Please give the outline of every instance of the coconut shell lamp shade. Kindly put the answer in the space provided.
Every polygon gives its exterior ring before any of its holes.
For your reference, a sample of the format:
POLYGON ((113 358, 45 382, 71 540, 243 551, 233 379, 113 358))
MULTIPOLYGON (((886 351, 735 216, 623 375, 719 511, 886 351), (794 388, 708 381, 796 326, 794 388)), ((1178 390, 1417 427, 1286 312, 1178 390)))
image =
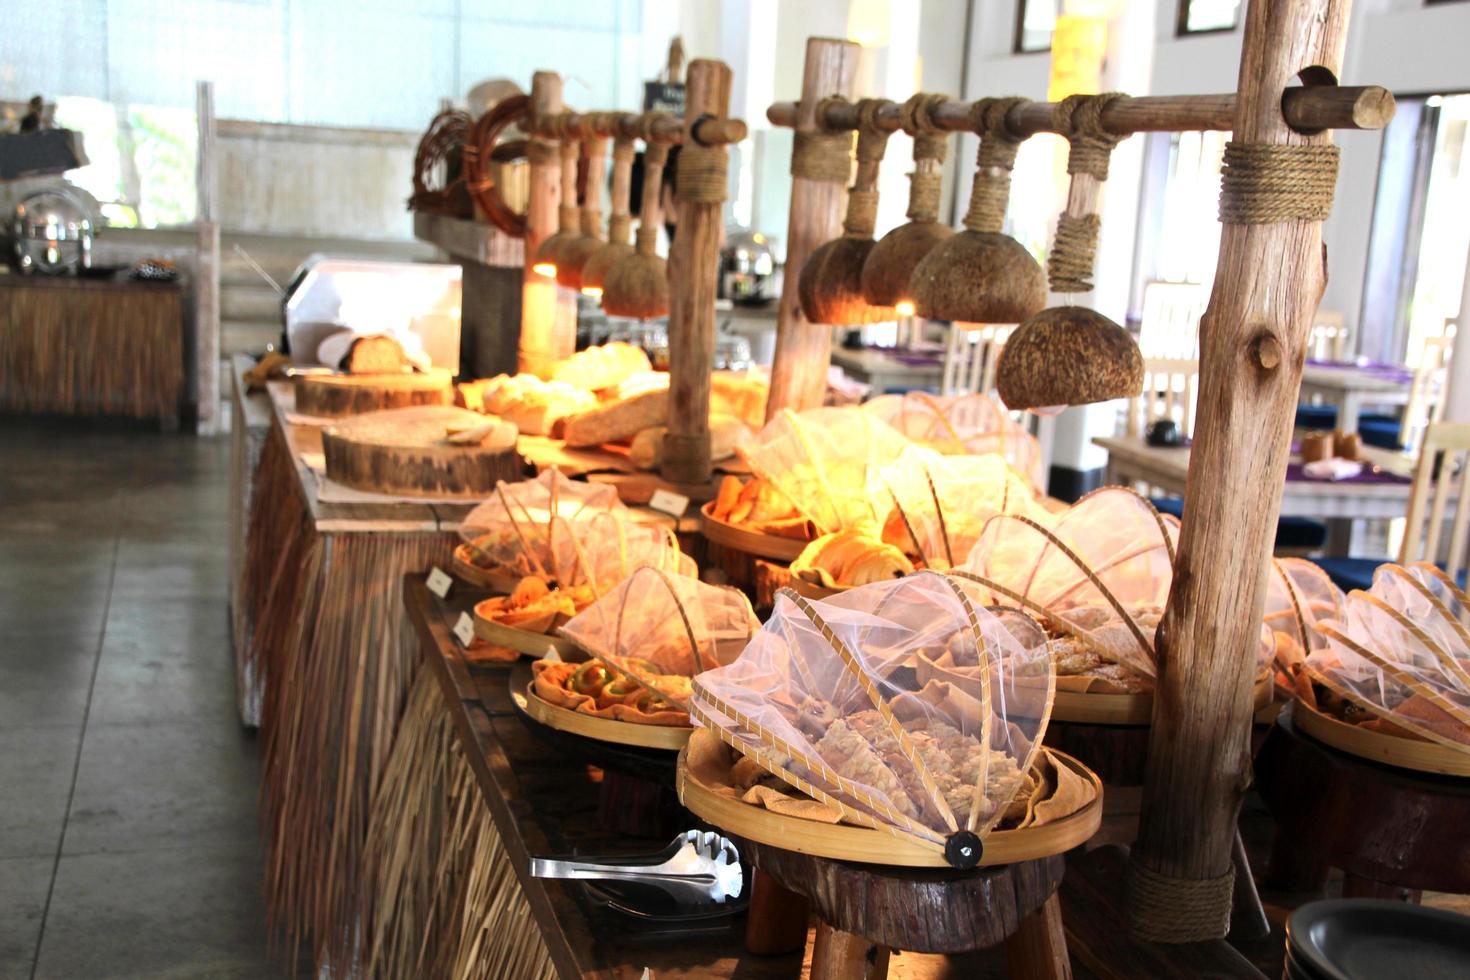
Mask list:
POLYGON ((611 211, 608 227, 608 240, 590 255, 581 269, 581 291, 586 295, 602 297, 607 275, 618 262, 634 253, 634 247, 631 241, 632 225, 629 204, 631 185, 631 170, 636 148, 631 137, 620 136, 614 140, 612 155, 613 163, 611 211))
POLYGON ((601 237, 601 189, 603 181, 607 142, 605 138, 595 137, 581 142, 583 169, 586 175, 585 189, 580 216, 580 234, 565 241, 558 250, 556 278, 559 284, 567 289, 580 290, 583 280, 583 269, 587 261, 607 243, 601 237))
POLYGON ((910 283, 917 314, 927 318, 978 324, 1008 324, 1022 322, 1046 307, 1046 283, 1041 268, 1023 245, 1001 232, 1009 196, 1011 173, 1020 142, 1006 126, 1005 115, 1020 99, 990 99, 977 101, 974 120, 981 137, 975 177, 963 231, 934 246, 915 267, 910 283))
POLYGON ((862 269, 861 281, 864 298, 875 307, 892 307, 899 316, 911 316, 917 311, 909 284, 916 266, 934 248, 954 234, 954 230, 938 220, 942 183, 942 173, 949 135, 934 124, 930 115, 932 108, 947 98, 940 94, 918 93, 903 104, 902 126, 914 139, 913 160, 907 222, 890 231, 869 250, 862 269))
POLYGON ((663 169, 667 161, 668 147, 664 143, 647 142, 645 152, 643 194, 634 252, 615 264, 606 275, 602 299, 603 311, 613 316, 649 319, 667 315, 669 308, 669 293, 666 262, 656 252, 657 233, 661 220, 660 198, 663 169))
POLYGON ((576 187, 578 144, 566 131, 563 123, 563 133, 558 149, 561 167, 561 198, 558 231, 546 238, 537 250, 533 266, 534 271, 549 278, 555 278, 558 271, 562 249, 571 241, 581 237, 576 187))
MULTIPOLYGON (((1143 389, 1143 359, 1134 339, 1122 326, 1093 310, 1077 304, 1045 309, 1021 323, 1003 348, 997 367, 997 389, 1002 400, 1010 409, 1030 409, 1091 403, 1137 396, 1143 389)), ((1066 211, 1060 217, 1047 269, 1052 290, 1069 295, 1091 291, 1095 252, 1100 226, 1096 203, 1108 171, 1110 152, 1121 138, 1102 129, 1101 110, 1118 94, 1069 97, 1057 105, 1057 128, 1070 139, 1068 170, 1072 177, 1066 211)))
POLYGON ((889 133, 877 125, 876 114, 887 102, 880 99, 863 99, 858 102, 857 170, 849 192, 843 235, 819 246, 803 265, 798 283, 798 295, 803 314, 809 322, 816 324, 857 325, 895 320, 899 314, 892 306, 873 305, 867 300, 862 287, 862 274, 868 256, 876 244, 873 238, 878 202, 877 180, 889 133))

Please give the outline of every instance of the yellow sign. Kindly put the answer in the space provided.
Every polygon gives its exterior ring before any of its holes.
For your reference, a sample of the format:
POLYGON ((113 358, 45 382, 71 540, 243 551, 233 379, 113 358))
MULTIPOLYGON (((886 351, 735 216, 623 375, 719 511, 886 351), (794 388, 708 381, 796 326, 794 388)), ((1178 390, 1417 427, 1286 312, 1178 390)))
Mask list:
POLYGON ((1099 92, 1107 44, 1107 21, 1104 17, 1079 15, 1067 13, 1057 17, 1052 39, 1050 76, 1047 97, 1049 101, 1059 101, 1071 94, 1095 94, 1099 92))

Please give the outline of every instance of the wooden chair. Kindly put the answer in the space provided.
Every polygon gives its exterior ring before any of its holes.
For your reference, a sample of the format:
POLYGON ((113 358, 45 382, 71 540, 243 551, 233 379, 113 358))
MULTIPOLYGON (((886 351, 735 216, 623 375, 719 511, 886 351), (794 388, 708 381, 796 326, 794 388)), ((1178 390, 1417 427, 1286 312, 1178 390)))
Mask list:
POLYGON ((1142 393, 1128 403, 1125 433, 1130 436, 1142 435, 1153 421, 1166 418, 1174 420, 1182 436, 1193 437, 1195 408, 1198 393, 1199 367, 1197 359, 1154 358, 1146 356, 1144 360, 1144 384, 1142 393))
MULTIPOLYGON (((1470 468, 1470 423, 1436 421, 1429 424, 1425 431, 1412 487, 1404 537, 1395 560, 1401 564, 1420 561, 1437 562, 1453 577, 1460 578, 1466 571, 1467 545, 1470 541, 1470 488, 1467 484, 1467 472, 1470 468), (1446 521, 1452 522, 1448 539, 1444 535, 1446 521)), ((1390 558, 1360 558, 1347 557, 1316 560, 1343 589, 1366 589, 1371 585, 1373 571, 1390 558)))
POLYGON ((978 393, 993 393, 995 386, 996 367, 1000 353, 1009 334, 1014 328, 1010 326, 987 326, 971 329, 965 329, 952 325, 949 329, 941 385, 941 394, 946 395, 978 393))
POLYGON ((1200 283, 1151 281, 1145 285, 1139 343, 1144 358, 1197 359, 1199 323, 1208 302, 1208 291, 1200 283))

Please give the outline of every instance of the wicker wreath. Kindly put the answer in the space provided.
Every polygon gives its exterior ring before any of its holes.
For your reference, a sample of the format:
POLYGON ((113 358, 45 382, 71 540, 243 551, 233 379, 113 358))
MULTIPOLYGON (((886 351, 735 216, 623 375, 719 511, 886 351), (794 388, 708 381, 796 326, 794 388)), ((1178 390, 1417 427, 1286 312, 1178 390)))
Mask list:
POLYGON ((505 202, 496 180, 496 164, 526 158, 528 145, 526 139, 496 143, 506 130, 530 115, 530 98, 525 95, 514 95, 502 100, 480 117, 474 125, 463 151, 465 182, 468 193, 490 221, 502 232, 513 237, 524 238, 526 230, 526 216, 511 209, 505 202))
POLYGON ((413 175, 413 193, 408 202, 410 210, 456 216, 469 217, 472 211, 465 183, 463 160, 465 147, 470 136, 474 120, 463 110, 452 109, 440 112, 433 120, 419 143, 415 157, 413 175), (441 163, 444 187, 432 187, 431 183, 439 181, 441 163))

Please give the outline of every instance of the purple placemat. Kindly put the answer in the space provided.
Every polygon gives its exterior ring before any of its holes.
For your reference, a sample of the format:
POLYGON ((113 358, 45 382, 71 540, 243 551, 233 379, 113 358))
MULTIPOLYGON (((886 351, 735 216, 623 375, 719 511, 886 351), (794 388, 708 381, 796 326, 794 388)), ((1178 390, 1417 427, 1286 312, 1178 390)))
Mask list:
POLYGON ((1310 477, 1305 474, 1302 462, 1293 462, 1288 464, 1286 480, 1315 483, 1374 484, 1412 484, 1412 478, 1403 476, 1365 464, 1363 471, 1358 476, 1339 480, 1327 480, 1310 477))
POLYGON ((1324 360, 1307 359, 1305 363, 1310 366, 1329 369, 1358 372, 1380 378, 1386 381, 1408 384, 1413 381, 1413 372, 1399 365, 1368 361, 1360 362, 1340 362, 1324 360))

